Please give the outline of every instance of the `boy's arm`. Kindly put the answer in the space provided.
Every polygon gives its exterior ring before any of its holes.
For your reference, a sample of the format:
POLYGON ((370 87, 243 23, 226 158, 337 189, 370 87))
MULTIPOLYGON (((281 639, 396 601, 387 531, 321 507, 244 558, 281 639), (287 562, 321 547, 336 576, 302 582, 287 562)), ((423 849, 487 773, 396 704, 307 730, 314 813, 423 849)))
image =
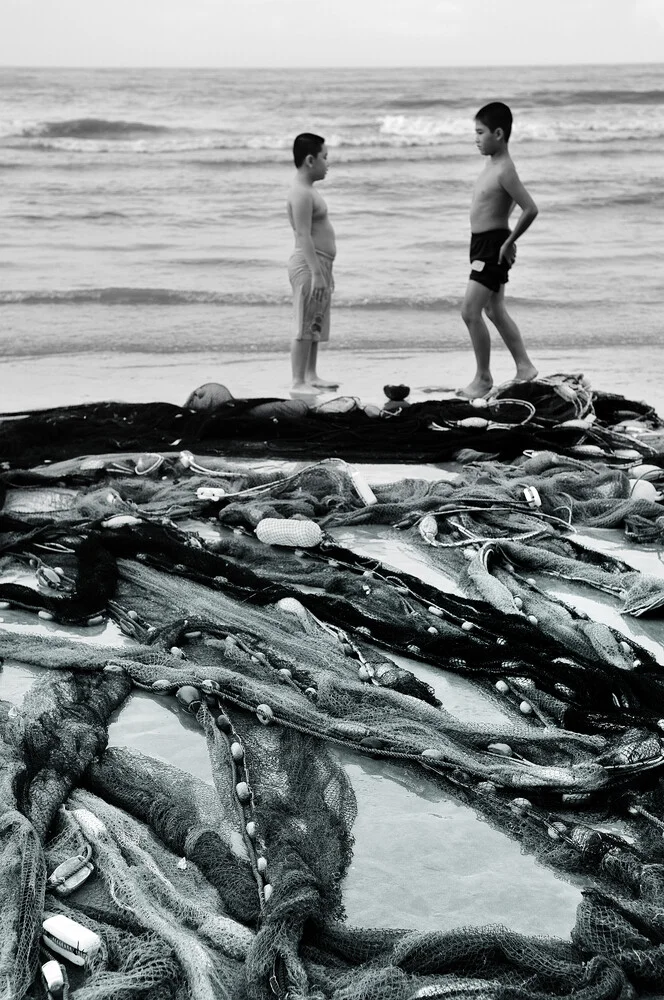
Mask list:
POLYGON ((516 255, 515 242, 530 226, 538 214, 537 205, 519 178, 514 166, 510 165, 501 177, 500 181, 503 188, 512 199, 522 210, 521 214, 515 224, 510 235, 500 248, 499 255, 499 264, 505 257, 511 265, 516 255))
POLYGON ((298 191, 292 197, 292 208, 293 224, 298 241, 304 255, 306 262, 312 273, 312 296, 317 299, 321 299, 327 289, 327 283, 321 269, 311 234, 313 210, 313 193, 306 191, 298 191))

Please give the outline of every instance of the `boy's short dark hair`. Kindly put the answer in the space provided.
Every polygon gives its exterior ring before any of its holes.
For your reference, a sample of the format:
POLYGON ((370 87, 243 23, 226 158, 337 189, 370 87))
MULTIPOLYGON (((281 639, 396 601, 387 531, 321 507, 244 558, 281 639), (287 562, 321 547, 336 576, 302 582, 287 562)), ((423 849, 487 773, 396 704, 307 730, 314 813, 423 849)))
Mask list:
POLYGON ((510 108, 505 104, 501 102, 492 102, 480 108, 475 117, 476 122, 478 120, 493 132, 499 127, 503 130, 505 141, 508 142, 511 134, 513 118, 510 108))
POLYGON ((317 157, 321 150, 325 142, 324 138, 311 133, 301 133, 295 139, 293 145, 293 157, 296 168, 300 167, 308 155, 317 157))

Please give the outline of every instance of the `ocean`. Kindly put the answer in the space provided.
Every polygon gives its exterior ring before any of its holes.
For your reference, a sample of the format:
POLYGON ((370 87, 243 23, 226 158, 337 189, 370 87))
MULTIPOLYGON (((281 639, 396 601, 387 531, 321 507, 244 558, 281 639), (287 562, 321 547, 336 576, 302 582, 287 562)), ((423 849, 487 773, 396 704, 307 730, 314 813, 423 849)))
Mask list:
POLYGON ((286 351, 292 332, 286 262, 293 243, 284 208, 293 167, 290 150, 295 133, 311 129, 327 138, 331 170, 321 188, 339 239, 331 350, 338 349, 459 351, 469 344, 458 311, 468 275, 468 211, 473 182, 483 163, 474 146, 473 113, 494 98, 510 103, 515 119, 511 151, 521 176, 538 203, 541 213, 522 241, 507 292, 532 354, 586 349, 642 351, 644 368, 661 337, 664 194, 661 151, 664 134, 664 65, 522 68, 250 70, 0 69, 0 170, 3 192, 0 274, 0 356, 5 359, 143 352, 170 358, 183 353, 286 351))

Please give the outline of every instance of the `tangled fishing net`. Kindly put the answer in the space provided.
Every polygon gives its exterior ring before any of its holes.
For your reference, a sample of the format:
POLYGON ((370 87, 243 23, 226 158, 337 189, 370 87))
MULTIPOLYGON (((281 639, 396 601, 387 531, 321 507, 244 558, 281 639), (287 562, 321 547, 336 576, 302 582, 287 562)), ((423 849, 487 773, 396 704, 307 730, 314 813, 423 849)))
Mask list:
POLYGON ((96 942, 75 966, 57 951, 62 981, 52 994, 83 999, 410 1000, 427 997, 612 1000, 664 993, 664 795, 664 674, 652 651, 549 592, 548 579, 599 591, 625 615, 657 614, 664 601, 663 583, 575 538, 577 529, 621 526, 632 541, 649 542, 660 533, 658 418, 647 406, 592 392, 579 376, 558 376, 499 390, 484 408, 459 400, 418 404, 377 417, 352 401, 312 412, 284 401, 233 400, 217 393, 192 398, 187 408, 106 404, 21 415, 0 421, 0 601, 6 615, 28 614, 61 627, 48 633, 0 624, 0 656, 43 669, 19 706, 0 701, 0 753, 2 760, 0 999, 46 996, 39 968, 55 956, 42 932, 44 918, 69 917, 96 942), (355 794, 335 748, 373 756, 440 786, 558 872, 581 879, 585 887, 570 941, 526 935, 495 925, 444 932, 348 927, 341 889, 352 859, 355 794), (211 784, 153 756, 108 744, 109 721, 136 689, 194 719, 209 752, 211 784), (457 588, 454 594, 339 543, 334 531, 357 523, 391 526, 457 588), (414 479, 369 487, 341 456, 449 458, 467 449, 456 476, 430 482, 414 479), (500 722, 455 718, 416 671, 418 661, 465 677, 501 704, 500 722), (290 468, 229 463, 242 443, 250 451, 327 457, 290 468), (115 642, 100 639, 109 621, 118 630, 115 642), (653 494, 634 496, 639 481, 650 485, 653 494))

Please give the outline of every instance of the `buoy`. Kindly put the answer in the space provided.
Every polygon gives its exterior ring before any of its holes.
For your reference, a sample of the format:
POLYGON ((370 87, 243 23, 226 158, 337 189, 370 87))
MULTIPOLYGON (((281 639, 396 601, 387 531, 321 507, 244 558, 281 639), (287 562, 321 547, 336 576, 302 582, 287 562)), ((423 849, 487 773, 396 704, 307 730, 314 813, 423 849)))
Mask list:
POLYGON ((463 621, 461 627, 464 631, 471 631, 474 627, 473 623, 468 621, 463 621))
POLYGON ((504 743, 493 743, 488 745, 487 749, 491 752, 507 757, 512 757, 512 748, 508 744, 504 743))
POLYGON ((37 571, 37 577, 41 583, 54 587, 59 588, 61 584, 61 579, 59 574, 53 569, 47 566, 42 566, 37 571))
POLYGON ((230 747, 231 755, 235 761, 243 760, 244 755, 244 750, 242 746, 239 742, 233 742, 230 747))
POLYGON ((259 704, 256 709, 256 715, 259 721, 264 725, 268 725, 274 720, 274 714, 272 708, 266 704, 259 704))
POLYGON ((445 758, 442 752, 436 749, 426 749, 422 751, 420 756, 426 759, 435 760, 441 760, 445 758))
POLYGON ((531 705, 528 701, 524 700, 520 702, 519 708, 522 713, 526 715, 532 714, 533 710, 531 705))
POLYGON ((263 875, 267 870, 268 866, 267 859, 260 855, 257 859, 256 864, 259 871, 263 875))
POLYGON ((660 493, 652 483, 645 479, 630 479, 630 497, 635 500, 647 500, 653 502, 657 502, 660 498, 660 493))
POLYGON ((428 514, 422 518, 418 525, 419 532, 424 541, 430 544, 435 544, 435 540, 438 533, 438 524, 436 519, 432 514, 428 514))
POLYGON ((480 417, 468 417, 456 421, 457 426, 460 427, 470 429, 486 429, 490 423, 486 418, 480 417))
POLYGON ((232 726, 230 721, 226 715, 220 713, 215 719, 215 724, 220 731, 226 734, 232 733, 232 726))
POLYGON ((285 597, 276 602, 276 606, 285 612, 296 615, 300 617, 306 618, 307 614, 306 608, 297 599, 290 597, 285 597))
POLYGON ((202 700, 202 696, 200 690, 192 685, 185 685, 177 689, 176 694, 176 698, 179 704, 190 714, 195 714, 201 706, 202 700))
POLYGON ((132 515, 125 515, 117 514, 101 522, 101 527, 113 530, 118 530, 124 527, 136 525, 142 523, 142 519, 132 515))
POLYGON ((532 803, 528 799, 524 798, 515 798, 510 802, 510 807, 514 812, 518 813, 522 813, 526 811, 532 807, 532 803))
POLYGON ((247 782, 241 781, 236 784, 235 789, 238 800, 244 804, 250 800, 252 796, 251 790, 247 782))
POLYGON ((271 897, 273 891, 273 887, 270 883, 266 883, 263 887, 263 893, 266 904, 271 897))
POLYGON ((201 681, 200 686, 203 692, 207 694, 215 694, 220 692, 220 686, 218 682, 209 678, 207 678, 201 681))
POLYGON ((495 687, 498 692, 502 694, 506 694, 510 691, 508 684, 503 680, 501 679, 495 682, 495 687))
MULTIPOLYGON (((173 687, 172 682, 165 679, 158 679, 151 684, 151 689, 156 692, 163 692, 168 691, 173 687)), ((112 666, 115 670, 116 665, 110 665, 110 664, 105 667, 105 671, 110 671, 112 666)))
POLYGON ((246 832, 250 839, 254 839, 256 835, 256 825, 254 821, 250 821, 246 823, 245 828, 246 832))
POLYGON ((64 979, 60 963, 54 959, 44 963, 41 967, 41 973, 45 989, 50 996, 61 996, 64 989, 64 979))
POLYGON ((38 611, 38 617, 45 620, 54 620, 54 615, 50 612, 42 609, 38 611))
POLYGON ((263 518, 256 527, 255 532, 260 541, 266 544, 291 547, 308 548, 318 545, 323 539, 323 531, 316 522, 308 519, 263 518))
POLYGON ((74 964, 80 966, 85 966, 86 962, 100 951, 102 945, 99 935, 85 926, 62 914, 55 914, 44 919, 42 923, 42 938, 45 945, 74 964))
POLYGON ((369 681, 372 677, 372 671, 363 663, 358 670, 358 676, 361 681, 365 682, 369 681))

